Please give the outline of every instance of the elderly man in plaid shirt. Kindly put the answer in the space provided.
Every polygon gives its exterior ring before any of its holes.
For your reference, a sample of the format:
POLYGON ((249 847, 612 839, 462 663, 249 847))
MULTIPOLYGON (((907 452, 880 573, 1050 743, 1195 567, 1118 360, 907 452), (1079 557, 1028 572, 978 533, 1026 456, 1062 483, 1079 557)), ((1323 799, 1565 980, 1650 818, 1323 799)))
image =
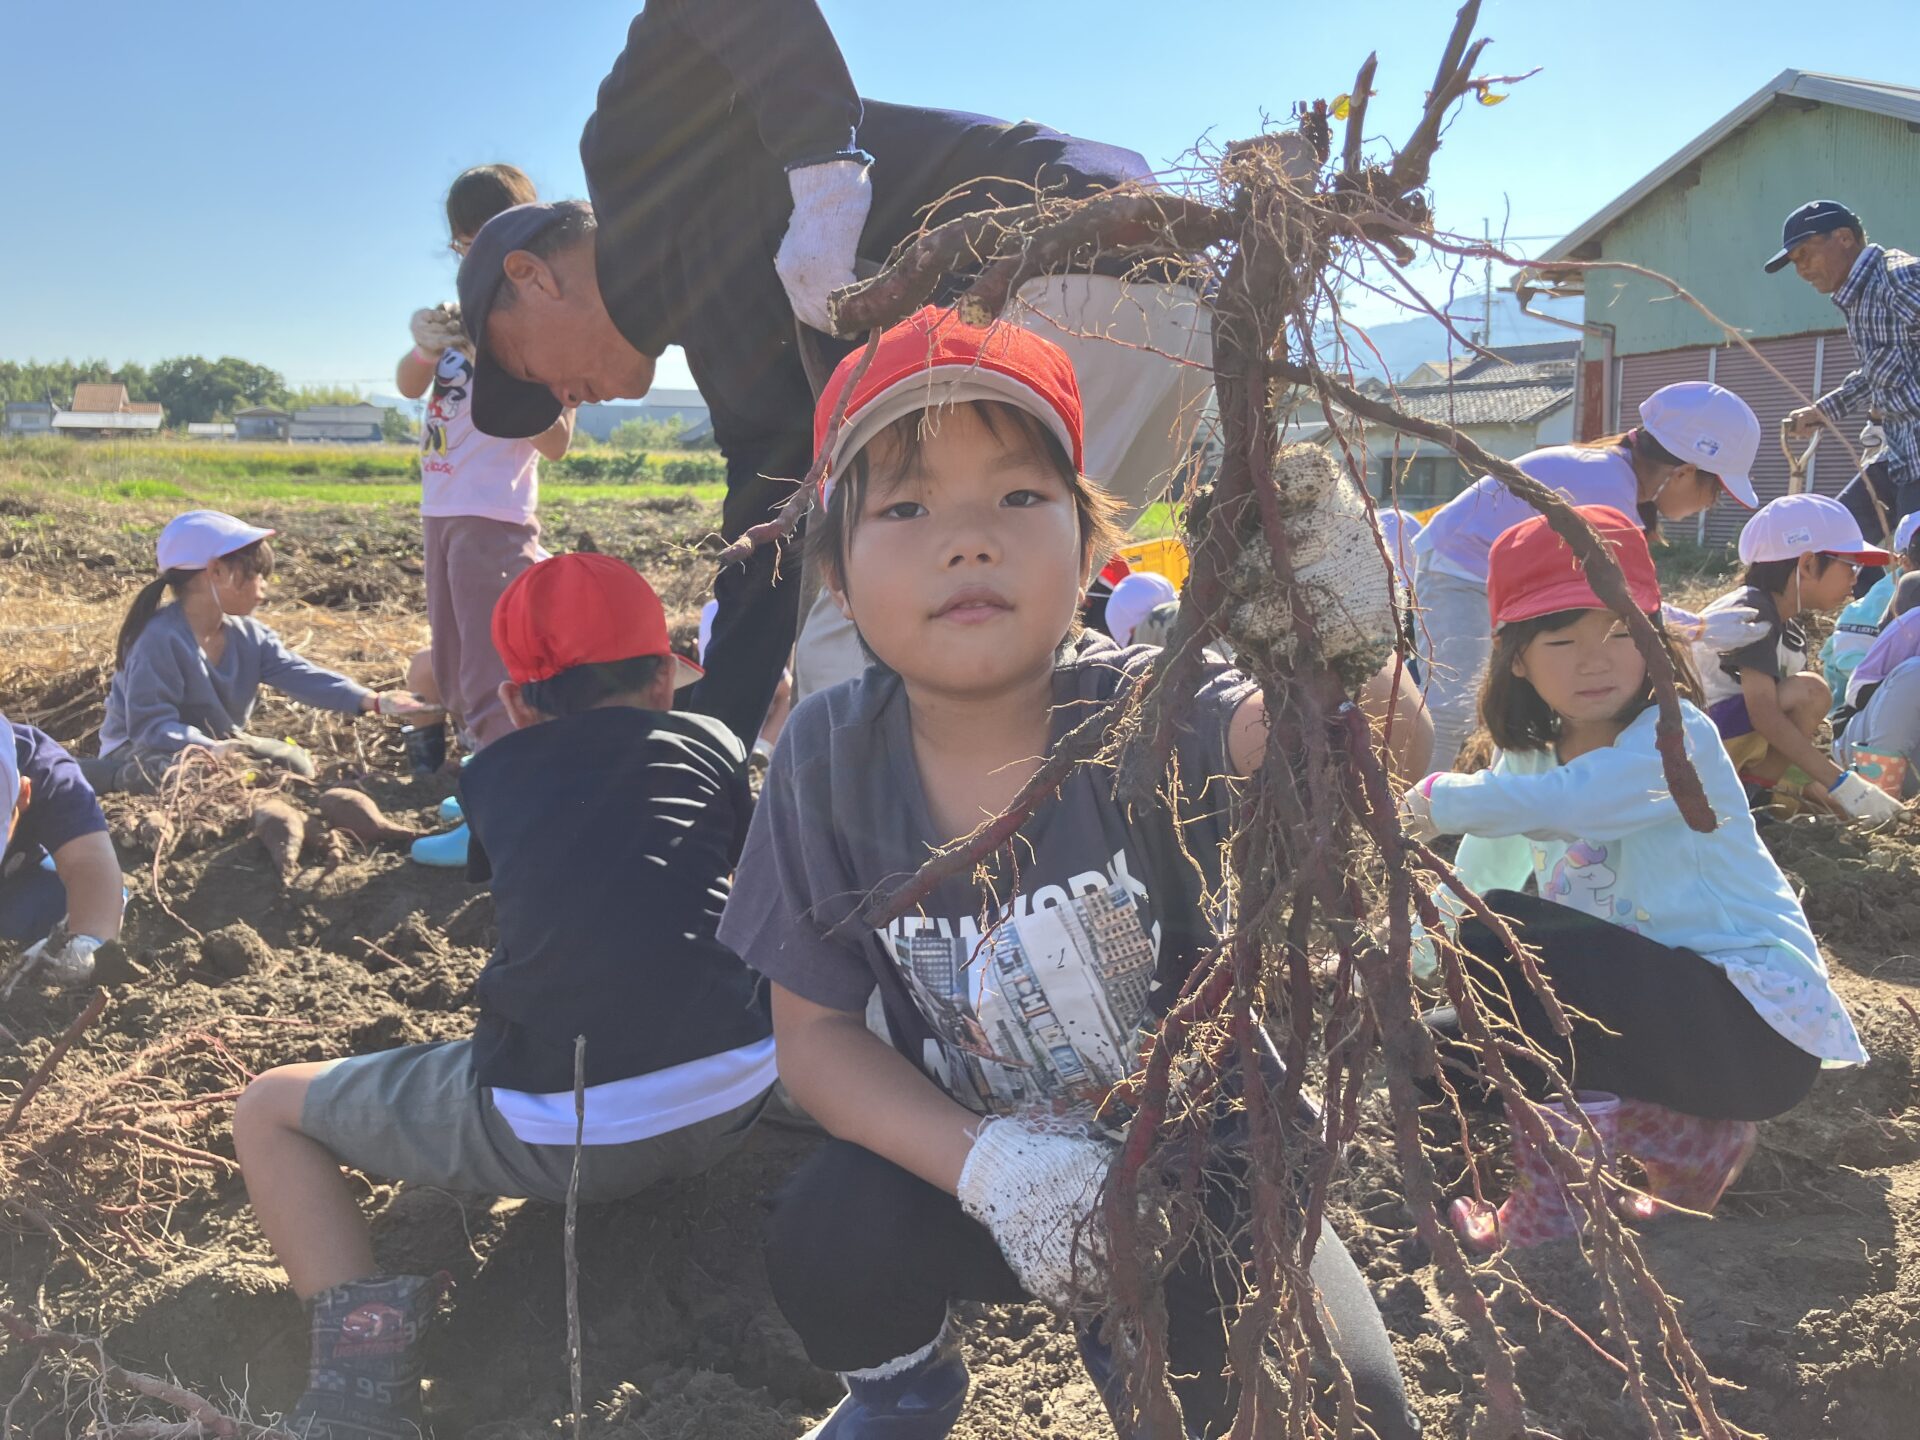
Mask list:
POLYGON ((1801 278, 1832 299, 1842 311, 1859 366, 1812 406, 1794 410, 1787 419, 1794 435, 1806 436, 1823 424, 1834 425, 1864 406, 1885 432, 1885 453, 1839 496, 1870 536, 1881 538, 1880 522, 1868 493, 1869 484, 1886 507, 1889 527, 1920 506, 1920 257, 1867 242, 1859 216, 1835 201, 1814 201, 1795 210, 1784 223, 1782 248, 1764 267, 1770 274, 1791 263, 1801 278))

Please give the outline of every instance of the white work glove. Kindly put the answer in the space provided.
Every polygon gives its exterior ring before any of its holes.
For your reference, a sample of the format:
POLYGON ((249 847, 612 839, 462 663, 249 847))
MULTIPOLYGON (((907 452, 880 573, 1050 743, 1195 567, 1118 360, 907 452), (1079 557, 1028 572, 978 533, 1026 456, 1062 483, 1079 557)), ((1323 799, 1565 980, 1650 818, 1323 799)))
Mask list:
POLYGON ((1767 638, 1770 628, 1760 617, 1757 610, 1749 606, 1729 606, 1697 615, 1670 604, 1662 604, 1663 617, 1669 630, 1682 640, 1718 655, 1726 654, 1767 638))
POLYGON ((1103 1264, 1105 1248, 1099 1220, 1093 1219, 1113 1156, 1111 1147, 1087 1137, 1038 1130, 1017 1119, 997 1118, 984 1122, 959 1178, 956 1194, 965 1212, 987 1227, 1015 1274, 1033 1297, 1064 1310, 1088 1287, 1076 1281, 1076 1255, 1083 1261, 1077 1273, 1082 1282, 1094 1278, 1088 1267, 1103 1264))
POLYGON ((23 955, 26 971, 36 971, 44 981, 66 989, 77 988, 91 982, 95 966, 94 953, 105 943, 96 937, 66 933, 64 921, 51 934, 27 949, 23 955))
POLYGON ((1864 464, 1872 464, 1882 458, 1887 442, 1885 431, 1879 422, 1869 422, 1862 429, 1859 436, 1859 444, 1864 464))
POLYGON ((1902 803, 1849 769, 1829 790, 1829 797, 1846 817, 1871 829, 1886 825, 1905 811, 1902 803))
POLYGON ((832 291, 854 283, 858 244, 870 209, 872 193, 868 166, 859 160, 839 159, 789 170, 788 178, 793 200, 792 215, 773 262, 797 318, 817 331, 834 334, 827 303, 832 291))
POLYGON ((1437 838, 1442 833, 1433 822, 1431 796, 1434 783, 1442 772, 1435 772, 1407 789, 1400 798, 1399 807, 1401 829, 1411 839, 1425 843, 1437 838))
POLYGON ((448 349, 471 349, 462 324, 458 302, 445 302, 433 308, 416 310, 409 321, 414 342, 422 352, 437 360, 448 349))
POLYGON ((444 718, 444 708, 427 702, 410 691, 383 691, 376 695, 374 713, 385 718, 413 721, 430 721, 444 718))

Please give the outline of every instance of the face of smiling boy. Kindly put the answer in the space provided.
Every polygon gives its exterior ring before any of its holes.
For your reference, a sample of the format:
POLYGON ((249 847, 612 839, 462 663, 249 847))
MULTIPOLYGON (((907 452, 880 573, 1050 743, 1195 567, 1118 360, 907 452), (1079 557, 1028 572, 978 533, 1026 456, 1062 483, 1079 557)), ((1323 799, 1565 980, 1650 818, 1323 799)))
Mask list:
POLYGON ((990 428, 970 404, 930 413, 917 459, 903 474, 893 460, 891 439, 883 434, 867 449, 871 474, 860 513, 845 548, 845 583, 835 597, 874 653, 910 685, 952 695, 989 695, 1050 671, 1057 648, 1072 626, 1087 580, 1076 506, 1066 478, 1013 427, 990 428))
POLYGON ((1513 674, 1529 682, 1545 703, 1566 721, 1576 725, 1610 722, 1638 697, 1646 680, 1646 664, 1623 624, 1610 611, 1590 610, 1570 626, 1537 634, 1513 661, 1513 674))

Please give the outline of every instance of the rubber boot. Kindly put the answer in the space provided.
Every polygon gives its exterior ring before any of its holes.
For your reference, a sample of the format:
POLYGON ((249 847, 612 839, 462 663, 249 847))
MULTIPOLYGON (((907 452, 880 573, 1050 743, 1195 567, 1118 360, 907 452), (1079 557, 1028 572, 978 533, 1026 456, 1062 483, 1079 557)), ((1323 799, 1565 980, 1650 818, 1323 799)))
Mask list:
POLYGON ((438 810, 438 817, 441 823, 454 826, 464 820, 464 812, 460 799, 456 796, 448 796, 441 803, 438 810))
POLYGON ((387 1276, 352 1282, 323 1292, 311 1301, 311 1351, 309 1387, 283 1421, 283 1429, 306 1440, 417 1440, 421 1433, 421 1341, 445 1289, 445 1277, 387 1276))
POLYGON ((1757 1140, 1757 1125, 1748 1121, 1704 1119, 1644 1101, 1621 1100, 1616 1118, 1618 1152, 1638 1159, 1647 1176, 1647 1193, 1626 1195, 1620 1208, 1623 1216, 1645 1222, 1679 1210, 1708 1215, 1749 1162, 1757 1140))
POLYGON ((802 1440, 944 1440, 960 1418, 971 1381, 958 1338, 946 1328, 929 1352, 889 1374, 879 1375, 872 1372, 842 1376, 849 1393, 819 1425, 806 1433, 802 1440))
POLYGON ((413 861, 430 867, 463 869, 468 860, 469 832, 464 822, 456 829, 416 840, 411 847, 410 854, 413 861))
POLYGON ((447 748, 447 725, 442 721, 431 725, 407 726, 402 728, 411 773, 416 779, 429 777, 437 773, 445 764, 447 748))
MULTIPOLYGON (((1515 1175, 1513 1190, 1497 1211, 1467 1196, 1454 1201, 1448 1216, 1467 1247, 1484 1255, 1504 1244, 1523 1249, 1574 1237, 1580 1229, 1580 1214, 1548 1155, 1529 1142, 1519 1124, 1513 1124, 1512 1138, 1515 1175)), ((1605 1092, 1581 1092, 1577 1098, 1599 1137, 1603 1157, 1612 1157, 1619 1099, 1605 1092)), ((1538 1112, 1562 1146, 1571 1147, 1584 1163, 1591 1158, 1591 1141, 1565 1104, 1553 1103, 1540 1106, 1538 1112)))
MULTIPOLYGON (((1126 1374, 1118 1362, 1112 1346, 1087 1326, 1076 1327, 1076 1342, 1085 1370, 1099 1392, 1119 1440, 1156 1440, 1153 1436, 1131 1423, 1131 1404, 1126 1393, 1126 1374)), ((1190 1429, 1185 1440, 1198 1440, 1199 1431, 1190 1429)))

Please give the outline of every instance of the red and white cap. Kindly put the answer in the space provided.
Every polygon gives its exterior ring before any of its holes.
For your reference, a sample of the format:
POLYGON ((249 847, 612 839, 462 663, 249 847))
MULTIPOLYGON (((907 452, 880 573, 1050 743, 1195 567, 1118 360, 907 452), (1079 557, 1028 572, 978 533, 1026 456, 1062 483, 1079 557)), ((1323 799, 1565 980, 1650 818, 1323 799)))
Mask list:
POLYGON ((1670 454, 1717 477, 1730 495, 1750 510, 1759 503, 1749 475, 1760 445, 1761 427, 1756 415, 1740 396, 1716 384, 1695 381, 1672 384, 1655 391, 1638 407, 1642 425, 1670 454))
POLYGON ((1885 565, 1891 557, 1888 551, 1868 545, 1857 520, 1839 501, 1823 495, 1803 493, 1778 497, 1759 509, 1748 521, 1741 534, 1738 549, 1743 564, 1794 559, 1807 554, 1828 554, 1866 565, 1885 565))
MULTIPOLYGON (((1605 609, 1572 548, 1550 525, 1545 516, 1537 516, 1503 532, 1489 550, 1488 592, 1491 621, 1496 630, 1506 624, 1575 609, 1605 609)), ((1639 524, 1612 507, 1597 505, 1575 507, 1613 552, 1634 603, 1644 613, 1659 609, 1661 597, 1656 571, 1644 533, 1639 524)))
POLYGON ((157 562, 162 573, 171 570, 204 570, 215 561, 276 533, 273 529, 252 526, 229 514, 210 510, 195 510, 176 516, 161 531, 156 547, 157 562))
POLYGON ((651 585, 628 564, 612 556, 596 553, 569 553, 540 561, 513 579, 496 602, 491 625, 493 643, 514 683, 523 685, 547 679, 577 666, 653 656, 672 659, 676 666, 676 690, 702 677, 703 669, 672 650, 663 607, 651 585))
POLYGON ((819 502, 824 509, 845 461, 887 426, 906 415, 984 399, 1010 403, 1042 420, 1060 441, 1077 472, 1084 468, 1081 397, 1071 362, 1062 348, 1032 332, 1004 323, 985 328, 966 325, 949 311, 927 307, 883 333, 870 364, 855 383, 861 351, 848 355, 836 369, 815 407, 814 443, 816 456, 824 446, 833 414, 848 383, 855 385, 820 485, 819 502))

